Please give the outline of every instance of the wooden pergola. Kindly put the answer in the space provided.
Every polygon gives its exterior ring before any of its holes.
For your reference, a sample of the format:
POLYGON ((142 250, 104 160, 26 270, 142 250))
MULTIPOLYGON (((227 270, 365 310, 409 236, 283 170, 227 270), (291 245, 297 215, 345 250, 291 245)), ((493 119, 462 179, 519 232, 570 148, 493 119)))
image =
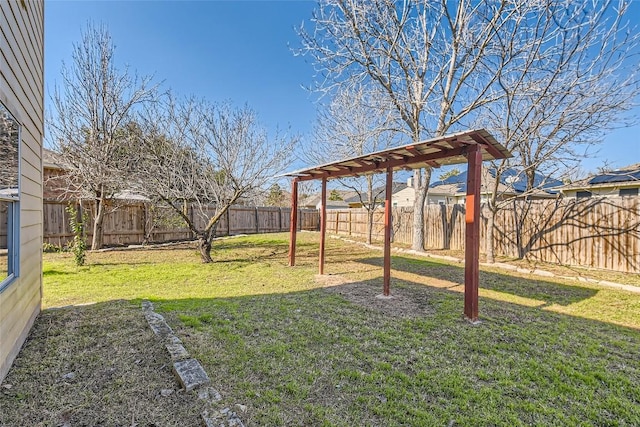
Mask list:
POLYGON ((328 180, 338 178, 360 176, 376 173, 386 172, 386 190, 384 214, 384 261, 383 296, 390 296, 391 259, 390 255, 391 225, 392 220, 391 207, 393 172, 399 170, 410 170, 419 168, 468 163, 467 182, 466 211, 464 314, 469 321, 474 322, 478 321, 479 249, 481 169, 482 161, 512 157, 511 153, 494 139, 486 130, 482 129, 452 134, 402 146, 292 172, 284 175, 292 178, 292 203, 290 229, 289 266, 295 266, 297 222, 298 182, 310 180, 322 180, 320 224, 320 234, 319 274, 324 274, 326 221, 326 185, 328 180))

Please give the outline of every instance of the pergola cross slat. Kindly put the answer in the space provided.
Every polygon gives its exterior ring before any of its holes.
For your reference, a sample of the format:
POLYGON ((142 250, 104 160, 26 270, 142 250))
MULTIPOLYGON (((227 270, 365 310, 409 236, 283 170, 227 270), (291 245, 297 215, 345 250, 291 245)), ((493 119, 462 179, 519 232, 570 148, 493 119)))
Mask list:
POLYGON ((485 129, 457 133, 380 151, 361 156, 291 172, 284 175, 292 178, 292 204, 290 232, 289 266, 295 266, 297 222, 297 186, 300 181, 322 179, 321 226, 319 273, 324 275, 326 220, 326 188, 327 180, 350 176, 359 176, 376 173, 386 172, 386 191, 384 217, 384 258, 383 295, 390 296, 391 264, 390 260, 391 212, 391 191, 394 171, 464 163, 468 163, 466 210, 465 220, 466 224, 464 316, 474 323, 478 318, 480 194, 482 161, 512 157, 511 153, 494 139, 485 129))

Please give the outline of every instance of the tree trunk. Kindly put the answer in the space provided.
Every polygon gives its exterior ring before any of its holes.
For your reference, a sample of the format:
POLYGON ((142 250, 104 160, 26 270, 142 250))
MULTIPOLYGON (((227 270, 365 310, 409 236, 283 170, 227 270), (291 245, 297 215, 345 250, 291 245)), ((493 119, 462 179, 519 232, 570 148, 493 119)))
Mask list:
POLYGON ((515 230, 515 234, 518 259, 524 259, 524 253, 522 232, 523 232, 522 228, 522 224, 519 213, 518 209, 518 205, 516 200, 514 197, 513 204, 513 211, 515 230))
POLYGON ((413 235, 412 250, 424 251, 425 243, 424 214, 425 200, 426 202, 431 175, 431 169, 425 169, 424 171, 420 169, 416 169, 414 172, 413 183, 415 194, 415 198, 413 208, 413 235))
POLYGON ((202 263, 212 263, 213 261, 211 254, 212 245, 211 240, 208 236, 204 235, 200 235, 198 239, 198 247, 201 257, 202 263))
POLYGON ((367 212, 368 221, 367 222, 367 237, 366 241, 368 245, 372 243, 373 223, 374 214, 374 210, 370 208, 367 212))
POLYGON ((420 169, 415 169, 413 176, 414 199, 413 210, 413 224, 412 226, 413 230, 412 249, 420 251, 424 251, 424 232, 423 228, 424 218, 424 200, 423 193, 420 189, 420 184, 422 180, 422 174, 420 169))
POLYGON ((95 198, 96 206, 96 216, 94 222, 92 242, 91 250, 96 250, 101 249, 103 244, 103 232, 104 210, 104 201, 100 198, 95 198))
POLYGON ((486 259, 488 263, 495 263, 494 233, 495 219, 496 212, 494 208, 490 208, 488 214, 487 228, 486 241, 486 259))
POLYGON ((367 209, 367 219, 368 217, 367 226, 367 234, 366 243, 371 245, 372 241, 373 225, 373 220, 375 208, 375 201, 373 195, 373 179, 372 175, 367 175, 367 200, 368 204, 367 209))

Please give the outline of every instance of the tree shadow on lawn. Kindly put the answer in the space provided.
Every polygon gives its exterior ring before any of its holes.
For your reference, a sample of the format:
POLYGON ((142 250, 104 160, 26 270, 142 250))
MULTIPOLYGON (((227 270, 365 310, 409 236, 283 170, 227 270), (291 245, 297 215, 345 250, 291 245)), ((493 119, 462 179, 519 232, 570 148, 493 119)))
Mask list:
POLYGON ((386 300, 375 298, 381 291, 381 278, 360 282, 337 284, 309 291, 215 299, 156 300, 156 305, 195 356, 202 361, 215 386, 232 399, 248 405, 247 425, 504 425, 631 424, 640 420, 640 393, 634 385, 640 380, 640 367, 631 362, 640 348, 640 335, 633 329, 494 300, 482 301, 486 321, 475 327, 462 319, 463 296, 457 292, 401 281, 391 290, 394 298, 386 300))
MULTIPOLYGON (((246 405, 247 413, 239 413, 246 425, 386 425, 497 425, 638 424, 640 368, 633 359, 640 353, 640 336, 636 330, 494 300, 482 301, 483 324, 473 326, 462 319, 463 294, 396 279, 392 288, 393 300, 376 299, 382 288, 381 278, 346 284, 340 276, 330 276, 315 290, 224 298, 155 299, 156 311, 162 313, 192 356, 199 359, 224 400, 220 404, 236 410, 235 403, 246 405)), ((167 353, 145 322, 139 301, 118 301, 43 311, 5 382, 13 387, 0 389, 0 425, 164 425, 197 425, 200 408, 196 396, 177 391, 167 353), (170 396, 159 395, 164 388, 175 390, 170 396), (74 378, 62 377, 72 371, 74 378)))
MULTIPOLYGON (((214 241, 212 247, 213 250, 231 250, 241 248, 250 248, 263 247, 280 251, 289 249, 289 242, 281 237, 271 237, 259 239, 252 236, 254 239, 249 240, 223 239, 225 240, 214 241)), ((296 248, 305 248, 318 247, 318 244, 314 242, 305 242, 298 239, 296 242, 296 248)), ((269 234, 264 234, 263 236, 269 236, 269 234)))
POLYGON ((53 269, 47 269, 46 267, 43 271, 43 277, 64 276, 68 275, 77 274, 77 271, 64 271, 53 269))
MULTIPOLYGON (((553 282, 525 278, 480 270, 480 288, 495 291, 544 302, 543 306, 555 304, 566 306, 591 298, 599 292, 595 289, 578 286, 571 286, 553 282)), ((398 256, 391 256, 391 269, 424 277, 424 283, 429 286, 429 278, 452 283, 451 287, 464 284, 464 267, 457 266, 423 260, 419 260, 398 256)), ((383 262, 382 258, 363 258, 355 261, 366 264, 378 266, 382 268, 383 262)))

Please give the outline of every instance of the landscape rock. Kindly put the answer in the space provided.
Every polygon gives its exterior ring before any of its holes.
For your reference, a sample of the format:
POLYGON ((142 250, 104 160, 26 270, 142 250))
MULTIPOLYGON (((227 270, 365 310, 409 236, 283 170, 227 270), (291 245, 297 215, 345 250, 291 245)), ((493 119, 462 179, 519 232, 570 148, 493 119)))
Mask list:
POLYGON ((182 344, 175 344, 171 343, 166 345, 167 350, 173 362, 188 359, 191 357, 182 344))
POLYGON ((244 427, 243 423, 239 417, 235 412, 230 412, 228 415, 228 427, 244 427))
POLYGON ((62 379, 67 380, 71 380, 75 379, 76 375, 74 372, 70 372, 62 376, 62 379))
POLYGON ((198 394, 198 398, 202 400, 206 400, 210 402, 217 402, 222 400, 222 396, 221 395, 215 388, 211 387, 207 387, 199 390, 198 394))
POLYGON ((147 300, 143 300, 145 301, 142 301, 142 307, 143 311, 153 311, 154 309, 154 304, 147 300))
POLYGON ((151 328, 155 334, 159 337, 164 340, 168 340, 174 335, 172 330, 165 321, 163 316, 154 312, 149 311, 145 312, 145 316, 151 328))
POLYGON ((225 427, 223 422, 222 424, 219 419, 215 417, 210 417, 208 413, 206 411, 201 414, 201 415, 204 427, 225 427))
POLYGON ((176 336, 174 335, 169 335, 166 340, 169 344, 178 344, 182 345, 182 341, 176 336))
POLYGON ((209 384, 210 380, 200 363, 195 359, 189 359, 187 360, 175 362, 173 366, 173 370, 177 377, 182 387, 188 392, 193 390, 198 387, 209 384))

